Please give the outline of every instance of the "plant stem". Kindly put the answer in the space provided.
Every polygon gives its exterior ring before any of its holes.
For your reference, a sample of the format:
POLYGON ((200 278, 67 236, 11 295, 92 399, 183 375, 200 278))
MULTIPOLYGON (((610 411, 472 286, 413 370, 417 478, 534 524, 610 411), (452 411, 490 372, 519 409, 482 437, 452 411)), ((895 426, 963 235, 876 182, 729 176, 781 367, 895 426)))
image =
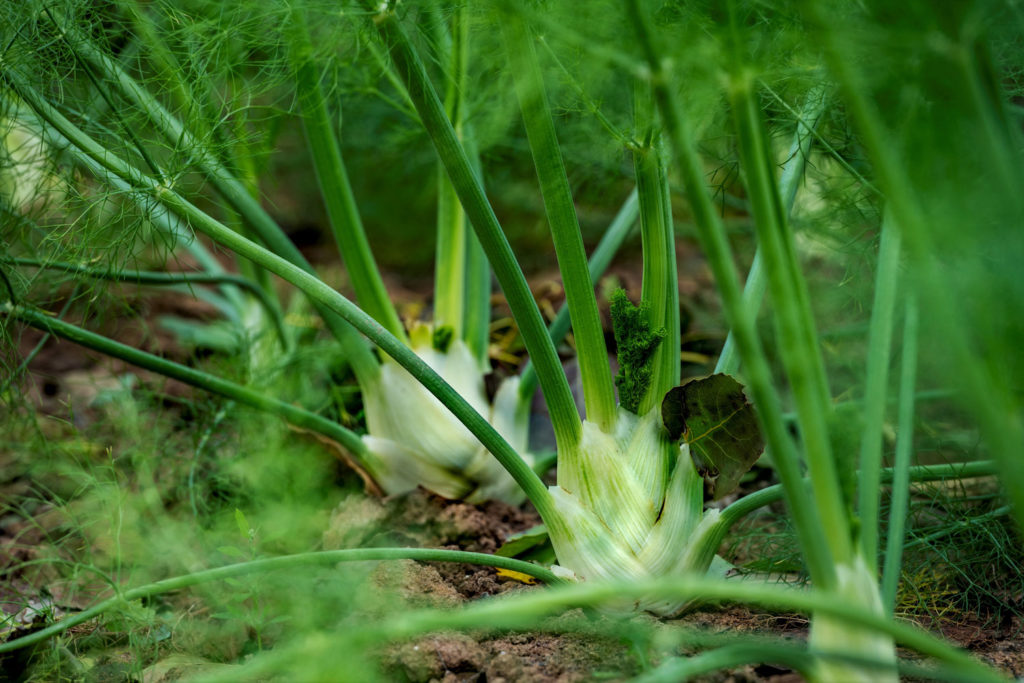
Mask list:
POLYGON ((896 450, 893 465, 893 483, 889 511, 889 522, 882 580, 882 604, 891 615, 895 604, 905 540, 906 517, 909 504, 909 483, 911 476, 910 464, 913 448, 913 441, 918 345, 918 315, 916 295, 910 294, 906 302, 902 353, 896 450))
MULTIPOLYGON (((465 233, 466 244, 466 289, 463 338, 478 361, 482 372, 490 372, 489 351, 491 311, 491 295, 492 285, 491 268, 481 244, 474 231, 470 230, 465 233)), ((465 143, 469 157, 476 167, 479 163, 479 156, 472 138, 467 136, 465 143)))
POLYGON ((695 599, 757 605, 768 608, 833 616, 855 626, 888 634, 905 646, 935 659, 948 666, 953 674, 972 681, 1006 681, 1003 675, 919 627, 894 621, 874 613, 860 605, 837 601, 831 593, 817 589, 808 591, 750 582, 738 582, 690 574, 683 576, 638 579, 629 581, 586 582, 552 587, 547 590, 519 594, 513 597, 480 600, 461 610, 424 610, 391 619, 372 634, 373 638, 403 639, 444 629, 532 629, 544 616, 564 613, 567 609, 612 604, 655 597, 676 600, 695 599))
POLYGON ((16 265, 52 270, 76 274, 98 279, 158 286, 168 285, 215 284, 227 284, 246 290, 256 298, 272 320, 283 347, 287 349, 290 345, 290 341, 284 331, 280 312, 259 285, 247 278, 225 273, 221 274, 198 272, 184 272, 180 273, 127 270, 110 270, 56 261, 48 261, 16 257, 9 260, 16 265))
MULTIPOLYGON (((485 253, 475 233, 467 224, 467 218, 442 162, 438 159, 438 231, 435 267, 435 324, 451 325, 468 346, 476 359, 482 373, 490 372, 489 352, 491 272, 485 253)), ((483 185, 483 175, 471 125, 466 119, 465 91, 468 82, 470 25, 466 7, 460 5, 453 10, 450 33, 438 18, 440 41, 448 53, 448 77, 446 81, 445 110, 479 182, 483 185)))
POLYGON ((866 375, 863 406, 863 423, 859 461, 858 494, 858 510, 863 557, 871 570, 877 571, 878 565, 880 489, 879 474, 882 463, 882 433, 886 404, 893 321, 899 275, 900 245, 899 235, 887 212, 882 222, 880 244, 868 343, 866 375))
POLYGON ((380 6, 370 0, 362 0, 363 7, 372 14, 373 24, 390 50, 390 55, 445 168, 503 290, 531 358, 538 367, 539 379, 551 417, 559 450, 574 447, 581 437, 582 428, 567 380, 553 344, 547 334, 543 320, 516 259, 477 177, 430 81, 422 61, 411 43, 391 5, 380 6))
MULTIPOLYGON (((683 658, 672 658, 651 671, 634 679, 634 683, 671 683, 691 680, 696 677, 723 670, 738 668, 749 664, 768 663, 786 666, 806 677, 812 669, 811 664, 820 654, 803 647, 776 643, 737 643, 724 646, 683 658)), ((873 667, 881 672, 894 669, 893 663, 866 659, 862 657, 845 657, 835 654, 829 657, 839 663, 851 661, 856 663, 858 667, 873 667)))
MULTIPOLYGON (((442 163, 438 161, 437 243, 435 264, 434 317, 435 326, 451 326, 457 338, 465 338, 466 291, 468 232, 465 213, 461 207, 455 190, 446 174, 442 163)), ((447 49, 445 74, 449 75, 445 82, 445 110, 460 142, 465 146, 464 123, 464 93, 468 67, 468 23, 465 19, 465 8, 460 6, 452 13, 450 34, 444 26, 442 17, 436 18, 444 45, 447 49)))
POLYGON ((775 313, 776 329, 782 359, 796 403, 800 430, 809 471, 815 506, 824 528, 833 563, 846 564, 852 557, 851 527, 832 449, 828 426, 831 412, 831 399, 806 287, 795 252, 795 247, 775 181, 773 155, 765 133, 750 73, 742 70, 734 75, 728 89, 739 138, 739 150, 759 243, 762 250, 775 313))
POLYGON ((643 141, 643 146, 633 150, 634 169, 639 197, 643 261, 641 305, 647 307, 652 330, 665 329, 665 336, 653 354, 651 383, 639 406, 638 414, 643 415, 660 405, 665 394, 680 383, 680 331, 678 285, 675 251, 675 243, 667 172, 662 153, 660 136, 655 129, 655 110, 649 83, 638 80, 634 84, 634 110, 636 137, 643 141))
POLYGON ((407 342, 404 328, 386 289, 372 254, 343 159, 339 143, 320 81, 320 72, 313 58, 313 49, 302 8, 293 7, 291 14, 291 58, 303 126, 331 229, 348 272, 360 306, 393 335, 407 342))
POLYGON ((667 136, 673 150, 694 214, 698 237, 716 281, 727 320, 734 333, 738 350, 746 370, 747 385, 756 406, 760 424, 786 492, 786 497, 808 566, 818 586, 826 588, 834 584, 834 569, 825 528, 812 505, 801 474, 798 454, 782 418, 780 401, 773 384, 771 372, 752 321, 744 305, 738 277, 724 227, 707 191, 702 163, 697 151, 693 133, 673 90, 669 88, 670 79, 659 51, 655 46, 649 20, 637 0, 629 0, 627 10, 649 68, 651 82, 667 136))
MULTIPOLYGON (((590 256, 588 263, 588 271, 592 281, 596 282, 604 273, 636 223, 639 213, 638 191, 634 189, 626 199, 590 256)), ((569 305, 563 304, 548 327, 548 333, 553 343, 558 344, 565 338, 571 327, 569 305)), ((529 403, 537 387, 537 376, 535 368, 529 360, 521 372, 520 395, 521 401, 529 403)))
MULTIPOLYGON (((168 202, 160 202, 164 195, 181 197, 160 182, 154 180, 128 164, 79 129, 47 102, 12 69, 4 73, 5 79, 41 119, 54 128, 42 131, 44 136, 65 148, 95 175, 126 191, 144 212, 155 212, 161 222, 169 226, 191 216, 200 216, 202 221, 211 222, 226 228, 186 201, 190 209, 177 215, 168 211, 168 202), (153 208, 153 199, 157 199, 157 207, 153 208)), ((327 309, 320 303, 313 301, 313 305, 319 312, 327 327, 338 341, 360 383, 365 386, 374 379, 379 370, 379 362, 357 332, 340 316, 327 309)), ((314 271, 308 262, 274 222, 264 213, 273 231, 283 241, 277 244, 287 252, 285 259, 310 274, 314 271)), ((241 184, 235 181, 240 192, 249 196, 241 184)), ((253 205, 262 213, 257 203, 253 205)))
MULTIPOLYGON (((880 480, 882 484, 892 483, 894 499, 897 491, 908 488, 904 482, 940 481, 950 479, 960 479, 991 475, 999 472, 995 461, 974 461, 941 465, 930 465, 907 467, 905 475, 900 475, 902 467, 882 468, 880 472, 880 480)), ((720 523, 730 527, 755 510, 785 498, 785 491, 782 485, 773 485, 744 496, 724 509, 721 514, 720 523)))
POLYGON ((547 215, 573 329, 579 361, 587 419, 596 424, 605 432, 610 432, 615 425, 616 405, 605 340, 575 209, 551 114, 544 82, 532 36, 522 17, 514 12, 500 14, 506 51, 547 215))
POLYGON ((238 384, 120 343, 49 315, 26 305, 0 304, 0 313, 25 323, 35 328, 159 374, 224 397, 250 407, 278 415, 294 425, 308 429, 338 442, 364 464, 371 467, 373 463, 366 460, 373 457, 367 452, 359 435, 324 417, 260 393, 238 384))
MULTIPOLYGON (((779 190, 787 215, 791 213, 799 185, 803 178, 814 140, 816 126, 824 111, 827 98, 825 88, 815 87, 807 94, 802 111, 796 115, 797 127, 784 164, 779 183, 779 190)), ((763 265, 763 255, 760 245, 756 249, 744 286, 743 300, 751 320, 756 320, 767 288, 767 280, 763 265)), ((715 373, 735 374, 739 369, 740 359, 736 349, 733 333, 730 329, 716 365, 715 373)))
POLYGON ((550 584, 558 584, 564 581, 547 569, 531 563, 511 558, 472 552, 423 548, 357 548, 303 553, 237 563, 196 572, 155 582, 123 592, 47 627, 23 637, 0 643, 0 653, 11 651, 32 645, 64 632, 73 627, 88 621, 108 610, 134 601, 214 581, 218 581, 245 575, 315 565, 333 565, 344 562, 384 561, 404 559, 426 562, 457 562, 506 569, 531 576, 550 584))

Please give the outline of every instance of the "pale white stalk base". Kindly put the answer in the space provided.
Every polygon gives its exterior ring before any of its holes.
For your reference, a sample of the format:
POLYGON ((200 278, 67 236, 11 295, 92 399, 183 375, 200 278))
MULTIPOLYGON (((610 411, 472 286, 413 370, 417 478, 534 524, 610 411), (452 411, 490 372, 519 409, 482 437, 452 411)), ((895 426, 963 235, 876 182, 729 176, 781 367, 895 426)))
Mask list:
MULTIPOLYGON (((603 433, 594 423, 584 422, 582 441, 574 452, 559 455, 559 485, 549 488, 558 516, 546 523, 562 571, 582 581, 641 578, 677 575, 689 572, 706 573, 717 549, 719 535, 718 510, 703 512, 703 482, 692 463, 688 447, 675 445, 662 431, 656 410, 639 417, 620 409, 614 433, 603 433), (667 456, 673 464, 667 483, 664 475, 667 456)), ((679 613, 689 602, 652 599, 612 607, 619 610, 646 610, 663 616, 679 613)))
MULTIPOLYGON (((478 502, 497 499, 516 504, 522 501, 524 494, 512 478, 497 461, 445 406, 403 368, 386 358, 377 377, 369 386, 362 387, 368 434, 362 439, 373 457, 367 464, 374 478, 387 494, 400 494, 421 486, 443 497, 478 502)), ((527 424, 516 417, 518 378, 508 380, 500 387, 493 405, 487 403, 482 376, 472 353, 461 340, 454 340, 445 353, 431 347, 429 327, 410 330, 413 351, 444 379, 483 416, 488 417, 491 423, 516 451, 527 458, 527 424)))
MULTIPOLYGON (((895 645, 892 638, 885 634, 852 626, 847 621, 815 614, 812 618, 809 644, 813 650, 867 657, 896 665, 895 645)), ((879 615, 884 615, 877 577, 868 567, 859 553, 851 564, 844 564, 836 567, 838 583, 836 591, 836 599, 868 610, 879 615)), ((811 680, 821 683, 847 682, 852 683, 896 683, 898 677, 895 672, 822 659, 816 663, 809 676, 811 680)))

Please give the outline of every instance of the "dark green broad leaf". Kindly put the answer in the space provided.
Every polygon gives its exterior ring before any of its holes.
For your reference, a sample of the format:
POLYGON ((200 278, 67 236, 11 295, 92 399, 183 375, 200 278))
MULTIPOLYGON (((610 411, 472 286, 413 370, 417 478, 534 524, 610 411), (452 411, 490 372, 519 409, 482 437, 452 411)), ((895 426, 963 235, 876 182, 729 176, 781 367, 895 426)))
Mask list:
POLYGON ((753 406, 747 401, 742 385, 728 374, 717 374, 701 379, 693 380, 668 392, 662 402, 662 423, 673 439, 681 438, 688 444, 695 465, 705 480, 708 491, 716 501, 736 489, 742 476, 752 467, 763 451, 764 443, 759 431, 753 406))

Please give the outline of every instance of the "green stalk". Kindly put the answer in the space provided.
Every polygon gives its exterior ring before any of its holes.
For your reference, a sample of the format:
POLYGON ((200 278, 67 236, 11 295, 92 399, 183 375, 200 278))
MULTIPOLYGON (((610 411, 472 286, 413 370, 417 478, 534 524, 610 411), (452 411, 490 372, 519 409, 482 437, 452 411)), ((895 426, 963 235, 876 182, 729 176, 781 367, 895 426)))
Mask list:
POLYGON ((882 464, 882 434, 886 403, 893 320, 898 285, 900 248, 899 235, 892 223, 891 217, 887 213, 882 223, 878 262, 867 352, 867 364, 863 408, 863 424, 859 461, 860 471, 858 479, 858 510, 863 557, 871 569, 878 570, 879 514, 880 500, 879 474, 882 464))
MULTIPOLYGON (((483 630, 487 631, 536 630, 546 617, 564 613, 569 609, 619 604, 656 597, 673 600, 708 599, 756 605, 765 608, 806 613, 821 613, 858 627, 885 633, 898 642, 931 658, 937 666, 936 673, 944 679, 976 683, 1004 683, 1009 680, 999 672, 920 628, 886 619, 857 605, 837 601, 827 592, 789 589, 753 582, 740 582, 691 575, 681 577, 598 583, 592 582, 553 586, 546 590, 480 600, 460 609, 424 609, 395 616, 359 633, 357 647, 412 638, 445 630, 483 630)), ((339 634, 329 633, 285 644, 224 675, 203 678, 203 682, 263 679, 293 669, 297 663, 305 661, 331 661, 331 655, 337 653, 339 634)), ((822 653, 827 660, 840 659, 852 662, 840 653, 822 653)), ((565 629, 563 625, 554 625, 554 630, 565 629)), ((746 645, 751 641, 744 639, 738 643, 746 645)))
MULTIPOLYGON (((639 213, 638 191, 634 189, 624 202, 592 253, 588 263, 588 271, 592 281, 596 282, 607 269, 615 255, 636 223, 639 213)), ((570 314, 568 306, 563 304, 548 327, 549 336, 555 344, 561 343, 571 328, 570 314)), ((532 363, 528 361, 521 373, 520 400, 527 404, 531 401, 537 386, 537 373, 532 363)))
POLYGON ((323 435, 337 442, 364 463, 372 456, 365 448, 359 435, 324 417, 265 395, 238 384, 120 343, 48 315, 31 307, 6 302, 0 305, 0 313, 25 323, 35 328, 151 371, 262 411, 276 414, 291 423, 323 435))
POLYGON ((363 7, 371 13, 374 25, 389 49, 396 71, 402 79, 443 164, 496 275, 512 311, 529 354, 538 368, 540 382, 551 417, 559 450, 574 447, 580 440, 582 427, 567 380, 553 344, 547 334, 543 320, 516 259, 469 160, 464 151, 429 79, 422 61, 409 39, 390 5, 382 7, 370 0, 362 0, 363 7))
POLYGON ((913 448, 913 440, 918 343, 918 316, 916 295, 911 294, 906 302, 901 367, 896 451, 893 466, 894 476, 889 511, 889 521, 882 579, 882 603, 891 615, 895 604, 904 547, 907 511, 909 507, 909 484, 912 474, 910 464, 913 448))
POLYGON ((42 99, 9 69, 4 76, 38 115, 54 127, 75 147, 105 169, 121 178, 138 192, 148 195, 173 212, 189 221, 193 228, 294 285, 308 296, 313 303, 334 314, 342 324, 346 321, 365 335, 415 377, 425 388, 436 396, 498 460, 522 488, 543 518, 554 519, 555 514, 550 494, 539 478, 518 454, 473 407, 400 340, 389 333, 378 323, 346 298, 302 268, 269 251, 231 230, 200 210, 176 192, 147 176, 95 142, 42 99))
MULTIPOLYGON (((464 330, 463 337, 476 358, 483 372, 490 372, 489 351, 491 311, 490 301, 492 285, 491 268, 481 244, 475 233, 471 229, 465 233, 466 244, 466 292, 464 314, 464 330)), ((479 158, 471 139, 467 139, 466 148, 471 160, 478 162, 479 158)))
MULTIPOLYGON (((894 499, 898 491, 906 489, 908 482, 940 481, 993 475, 999 471, 995 461, 975 461, 940 465, 930 465, 907 467, 904 474, 902 466, 881 469, 881 484, 892 484, 894 499)), ((730 527, 755 510, 785 498, 785 491, 782 485, 773 485, 744 496, 724 509, 721 514, 720 524, 730 527)))
POLYGON ((437 244, 435 257, 434 322, 435 326, 450 326, 457 338, 465 339, 466 287, 468 241, 466 219, 450 182, 441 169, 438 179, 437 244))
POLYGON ((834 26, 824 14, 819 3, 806 0, 803 4, 805 14, 822 39, 826 60, 844 93, 849 114, 856 123, 864 145, 873 160, 873 167, 915 266, 919 292, 924 296, 932 312, 930 316, 950 351, 951 357, 969 398, 967 404, 978 420, 981 431, 1001 469, 1001 481, 1013 506, 1019 528, 1024 528, 1024 458, 1019 457, 1020 444, 1024 442, 1024 423, 1021 419, 1020 402, 997 368, 978 362, 976 353, 971 347, 959 302, 952 296, 946 282, 947 275, 940 270, 932 227, 903 169, 903 164, 877 105, 865 96, 867 89, 854 69, 855 61, 840 49, 834 26))
POLYGON ((321 73, 314 60, 312 44, 302 10, 296 7, 291 10, 290 54, 303 127, 332 232, 343 259, 360 306, 393 335, 408 342, 403 325, 390 299, 372 254, 343 159, 339 143, 320 81, 321 73))
POLYGON ((544 83, 532 35, 519 13, 509 12, 500 15, 509 67, 512 74, 552 236, 573 328, 580 368, 587 419, 595 423, 605 432, 610 432, 615 425, 616 405, 605 340, 577 217, 551 114, 544 83))
MULTIPOLYGON (((435 322, 439 325, 451 325, 471 350, 483 373, 490 372, 489 353, 491 271, 482 247, 474 232, 467 224, 467 217, 442 163, 438 160, 438 230, 435 272, 435 322)), ((442 30, 441 40, 448 43, 449 62, 445 96, 445 110, 479 182, 483 183, 479 155, 474 141, 472 128, 466 120, 464 94, 468 80, 469 58, 469 23, 464 6, 458 6, 453 10, 451 34, 442 30)))
POLYGON ((786 493, 786 497, 808 566, 816 585, 827 589, 835 583, 833 560, 825 527, 811 502, 801 475, 799 456, 783 420, 780 401, 773 384, 772 375, 752 320, 745 306, 725 229, 707 190, 702 162, 697 151, 694 135, 674 92, 669 86, 670 77, 654 41, 649 21, 638 0, 629 0, 627 10, 649 69, 651 82, 666 134, 671 145, 693 210, 698 237, 718 287, 727 321, 735 336, 737 348, 746 370, 747 385, 757 409, 759 422, 786 493))
MULTIPOLYGON (((633 679, 633 683, 672 683, 691 680, 696 677, 719 671, 739 668, 749 664, 769 663, 788 667, 805 677, 812 671, 811 662, 821 657, 840 663, 852 663, 859 667, 874 668, 880 672, 893 671, 896 667, 890 662, 843 655, 839 653, 821 653, 802 646, 787 645, 781 642, 760 642, 744 643, 740 642, 726 645, 685 658, 673 658, 647 673, 633 679)), ((917 671, 923 672, 930 671, 923 667, 916 667, 917 671)))
POLYGON ((647 307, 652 330, 664 329, 666 335, 653 353, 651 383, 639 406, 638 414, 643 415, 660 404, 666 393, 679 384, 681 369, 679 351, 681 342, 680 337, 678 283, 675 253, 675 244, 668 177, 661 149, 660 135, 655 129, 655 111, 649 84, 637 80, 634 86, 634 111, 637 136, 644 146, 633 150, 634 167, 639 199, 643 259, 641 304, 647 307))
MULTIPOLYGON (((796 114, 797 127, 784 164, 779 182, 779 190, 787 216, 791 212, 800 183, 803 178, 814 140, 816 126, 824 111, 827 98, 825 89, 819 87, 811 90, 806 97, 802 111, 796 114)), ((758 245, 745 282, 743 296, 745 305, 752 320, 756 320, 767 288, 767 280, 763 265, 763 253, 758 245)), ((715 373, 735 374, 739 369, 740 361, 736 348, 733 334, 730 330, 716 364, 715 373)))
POLYGON ((53 270, 80 275, 91 278, 158 286, 186 284, 227 284, 246 290, 256 298, 272 320, 283 347, 287 349, 290 345, 290 341, 284 331, 280 312, 269 298, 264 290, 250 279, 225 273, 220 274, 197 272, 177 273, 128 270, 113 271, 101 268, 94 268, 70 263, 22 258, 11 258, 10 262, 22 266, 53 270))
POLYGON ((111 609, 142 599, 206 583, 252 574, 316 565, 330 566, 346 562, 413 560, 424 562, 456 562, 516 571, 536 578, 551 585, 564 582, 549 570, 534 564, 511 558, 464 551, 423 548, 357 548, 303 553, 249 561, 199 571, 159 581, 128 590, 26 636, 0 643, 0 653, 20 649, 43 641, 88 621, 111 609))
MULTIPOLYGON (((42 350, 50 339, 52 335, 48 332, 43 334, 37 343, 22 359, 18 365, 0 385, 0 396, 6 401, 11 401, 6 396, 9 388, 19 379, 35 358, 42 350)), ((66 315, 77 298, 80 291, 80 286, 77 282, 72 289, 60 311, 56 314, 56 318, 61 319, 66 315)), ((0 279, 4 280, 5 285, 8 289, 8 295, 12 297, 12 304, 14 294, 6 275, 0 268, 0 279)))
POLYGON ((393 617, 368 637, 392 639, 407 638, 444 629, 535 629, 538 622, 546 616, 564 613, 567 609, 613 604, 656 597, 675 600, 695 599, 757 605, 767 608, 833 616, 853 625, 889 634, 899 643, 941 662, 960 676, 977 681, 1007 681, 1003 675, 919 627, 893 621, 871 612, 858 605, 837 601, 828 591, 788 589, 756 582, 738 582, 692 575, 623 581, 588 582, 554 586, 546 590, 518 594, 513 597, 483 599, 457 610, 425 610, 393 617))
MULTIPOLYGON (((756 321, 767 289, 767 279, 764 270, 762 250, 757 246, 743 288, 743 303, 746 313, 751 320, 756 321)), ((735 375, 740 371, 740 357, 735 342, 734 331, 729 330, 713 372, 735 375)))
POLYGON ((805 283, 798 264, 791 230, 786 220, 774 175, 774 156, 768 143, 749 72, 735 74, 730 84, 730 98, 739 138, 739 150, 756 229, 763 254, 773 303, 781 356, 795 400, 816 507, 826 531, 830 554, 836 564, 847 564, 852 558, 851 529, 832 449, 828 428, 831 401, 805 283))
MULTIPOLYGON (((468 232, 465 214, 460 205, 454 188, 446 175, 442 164, 438 160, 437 242, 435 268, 434 311, 435 326, 451 326, 457 338, 465 338, 466 291, 468 232)), ((447 116, 452 123, 457 137, 465 146, 464 123, 464 92, 468 68, 468 23, 465 19, 465 8, 459 5, 452 14, 450 37, 441 17, 437 18, 441 40, 447 44, 446 84, 444 105, 447 116)))
MULTIPOLYGON (((413 638, 447 629, 499 631, 520 630, 535 630, 545 616, 559 613, 571 608, 614 603, 617 596, 609 589, 622 588, 621 597, 626 600, 649 597, 642 590, 659 589, 668 583, 663 580, 638 584, 579 584, 520 594, 510 599, 494 598, 478 601, 461 610, 421 610, 389 620, 376 629, 361 631, 355 647, 364 648, 379 642, 413 638)), ((821 605, 820 611, 869 627, 876 627, 902 641, 913 640, 914 646, 926 649, 934 660, 929 668, 899 665, 909 674, 968 683, 1008 681, 1000 673, 921 630, 882 620, 854 606, 837 604, 827 595, 781 591, 775 588, 744 584, 739 592, 744 596, 757 595, 755 603, 792 611, 796 602, 800 603, 798 610, 805 611, 810 602, 821 605)), ((327 662, 336 671, 338 657, 338 634, 326 633, 284 644, 256 657, 241 668, 200 678, 203 683, 230 683, 241 678, 248 680, 271 678, 283 672, 294 670, 297 664, 310 661, 327 662)), ((687 597, 698 597, 711 581, 686 581, 687 597)), ((754 639, 732 635, 733 641, 724 646, 752 646, 754 639)), ((684 594, 681 581, 677 581, 668 595, 675 599, 684 594)), ((860 662, 839 653, 828 653, 823 658, 860 662)), ((718 581, 716 593, 727 596, 726 584, 736 583, 718 581)), ((564 632, 565 626, 558 624, 547 628, 556 632, 564 632)), ((633 628, 631 635, 640 638, 643 632, 633 628)), ((688 636, 680 645, 688 645, 691 640, 688 636)))

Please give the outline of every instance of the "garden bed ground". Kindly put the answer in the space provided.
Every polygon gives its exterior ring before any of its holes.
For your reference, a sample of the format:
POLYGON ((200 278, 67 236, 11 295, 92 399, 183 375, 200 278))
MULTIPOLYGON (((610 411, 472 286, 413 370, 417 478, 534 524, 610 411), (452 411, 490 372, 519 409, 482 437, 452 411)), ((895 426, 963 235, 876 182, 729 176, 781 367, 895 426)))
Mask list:
MULTIPOLYGON (((106 536, 88 529, 89 499, 98 477, 80 477, 81 471, 126 466, 137 475, 140 464, 124 453, 132 444, 116 442, 121 415, 103 398, 132 378, 147 405, 167 412, 163 419, 140 424, 162 434, 164 452, 193 449, 218 426, 202 413, 212 406, 187 387, 96 356, 69 343, 50 340, 32 362, 25 385, 26 404, 4 415, 18 437, 0 448, 0 608, 6 621, 0 639, 18 637, 91 604, 108 587, 81 567, 114 554, 102 545, 106 536), (48 442, 48 453, 26 452, 25 447, 48 442), (61 468, 54 457, 70 458, 61 468)), ((185 592, 140 607, 152 611, 145 618, 88 622, 60 639, 59 647, 46 646, 0 656, 0 681, 45 680, 128 681, 163 683, 232 666, 284 634, 279 626, 262 633, 240 618, 236 624, 218 614, 219 626, 211 639, 173 625, 214 618, 202 595, 185 592)), ((576 611, 544 623, 544 630, 522 633, 444 633, 380 647, 376 655, 386 679, 418 681, 570 681, 627 679, 653 664, 604 616, 576 611)), ((335 492, 311 503, 320 509, 307 534, 312 540, 319 523, 321 538, 304 549, 380 546, 438 547, 493 553, 509 536, 540 523, 533 510, 494 503, 474 507, 419 492, 386 500, 335 492)), ((366 586, 389 596, 390 608, 451 607, 506 592, 543 590, 514 576, 503 575, 491 568, 444 563, 429 565, 403 561, 381 564, 368 571, 366 586)), ((1013 676, 1024 675, 1024 627, 1019 616, 1023 593, 1005 592, 1006 610, 941 609, 949 582, 935 581, 935 595, 920 595, 920 609, 906 609, 906 617, 940 633, 1013 676)), ((212 317, 212 311, 181 294, 163 293, 126 301, 121 314, 104 318, 104 333, 182 361, 197 361, 154 321, 166 313, 201 319, 212 317)), ((738 605, 700 608, 660 628, 682 625, 732 633, 763 633, 805 639, 808 621, 799 615, 766 613, 738 605)), ((185 461, 171 457, 150 463, 146 479, 157 484, 153 509, 180 516, 188 496, 175 488, 194 475, 185 461)), ((681 285, 703 321, 713 303, 706 274, 684 246, 680 262, 690 261, 681 285)), ((763 664, 708 676, 708 681, 794 681, 800 678, 788 670, 763 664)), ((698 326, 692 330, 689 359, 699 375, 700 360, 717 333, 698 326)), ((742 533, 775 548, 776 516, 755 519, 742 533)), ((339 460, 326 468, 345 491, 354 491, 360 483, 339 460)), ((125 496, 149 496, 130 475, 114 474, 125 496)), ((291 438, 330 463, 330 449, 294 433, 291 438)), ((25 330, 18 351, 24 358, 42 336, 25 330)), ((237 503, 231 493, 206 484, 205 493, 222 496, 225 508, 237 503)), ((535 291, 551 292, 556 305, 558 288, 541 275, 535 291)), ((422 307, 412 286, 403 305, 411 313, 422 307)), ((223 438, 226 458, 238 458, 229 435, 223 438)), ((613 275, 623 281, 636 276, 628 264, 613 275)), ((1004 584, 1020 586, 1020 577, 1000 577, 1004 584)), ((798 580, 798 573, 784 573, 773 578, 798 580)), ((126 562, 145 562, 145 558, 123 556, 126 562)), ((374 619, 372 607, 362 617, 374 619)), ((936 577, 947 568, 934 566, 936 577)), ((722 550, 736 547, 731 539, 722 550)))

